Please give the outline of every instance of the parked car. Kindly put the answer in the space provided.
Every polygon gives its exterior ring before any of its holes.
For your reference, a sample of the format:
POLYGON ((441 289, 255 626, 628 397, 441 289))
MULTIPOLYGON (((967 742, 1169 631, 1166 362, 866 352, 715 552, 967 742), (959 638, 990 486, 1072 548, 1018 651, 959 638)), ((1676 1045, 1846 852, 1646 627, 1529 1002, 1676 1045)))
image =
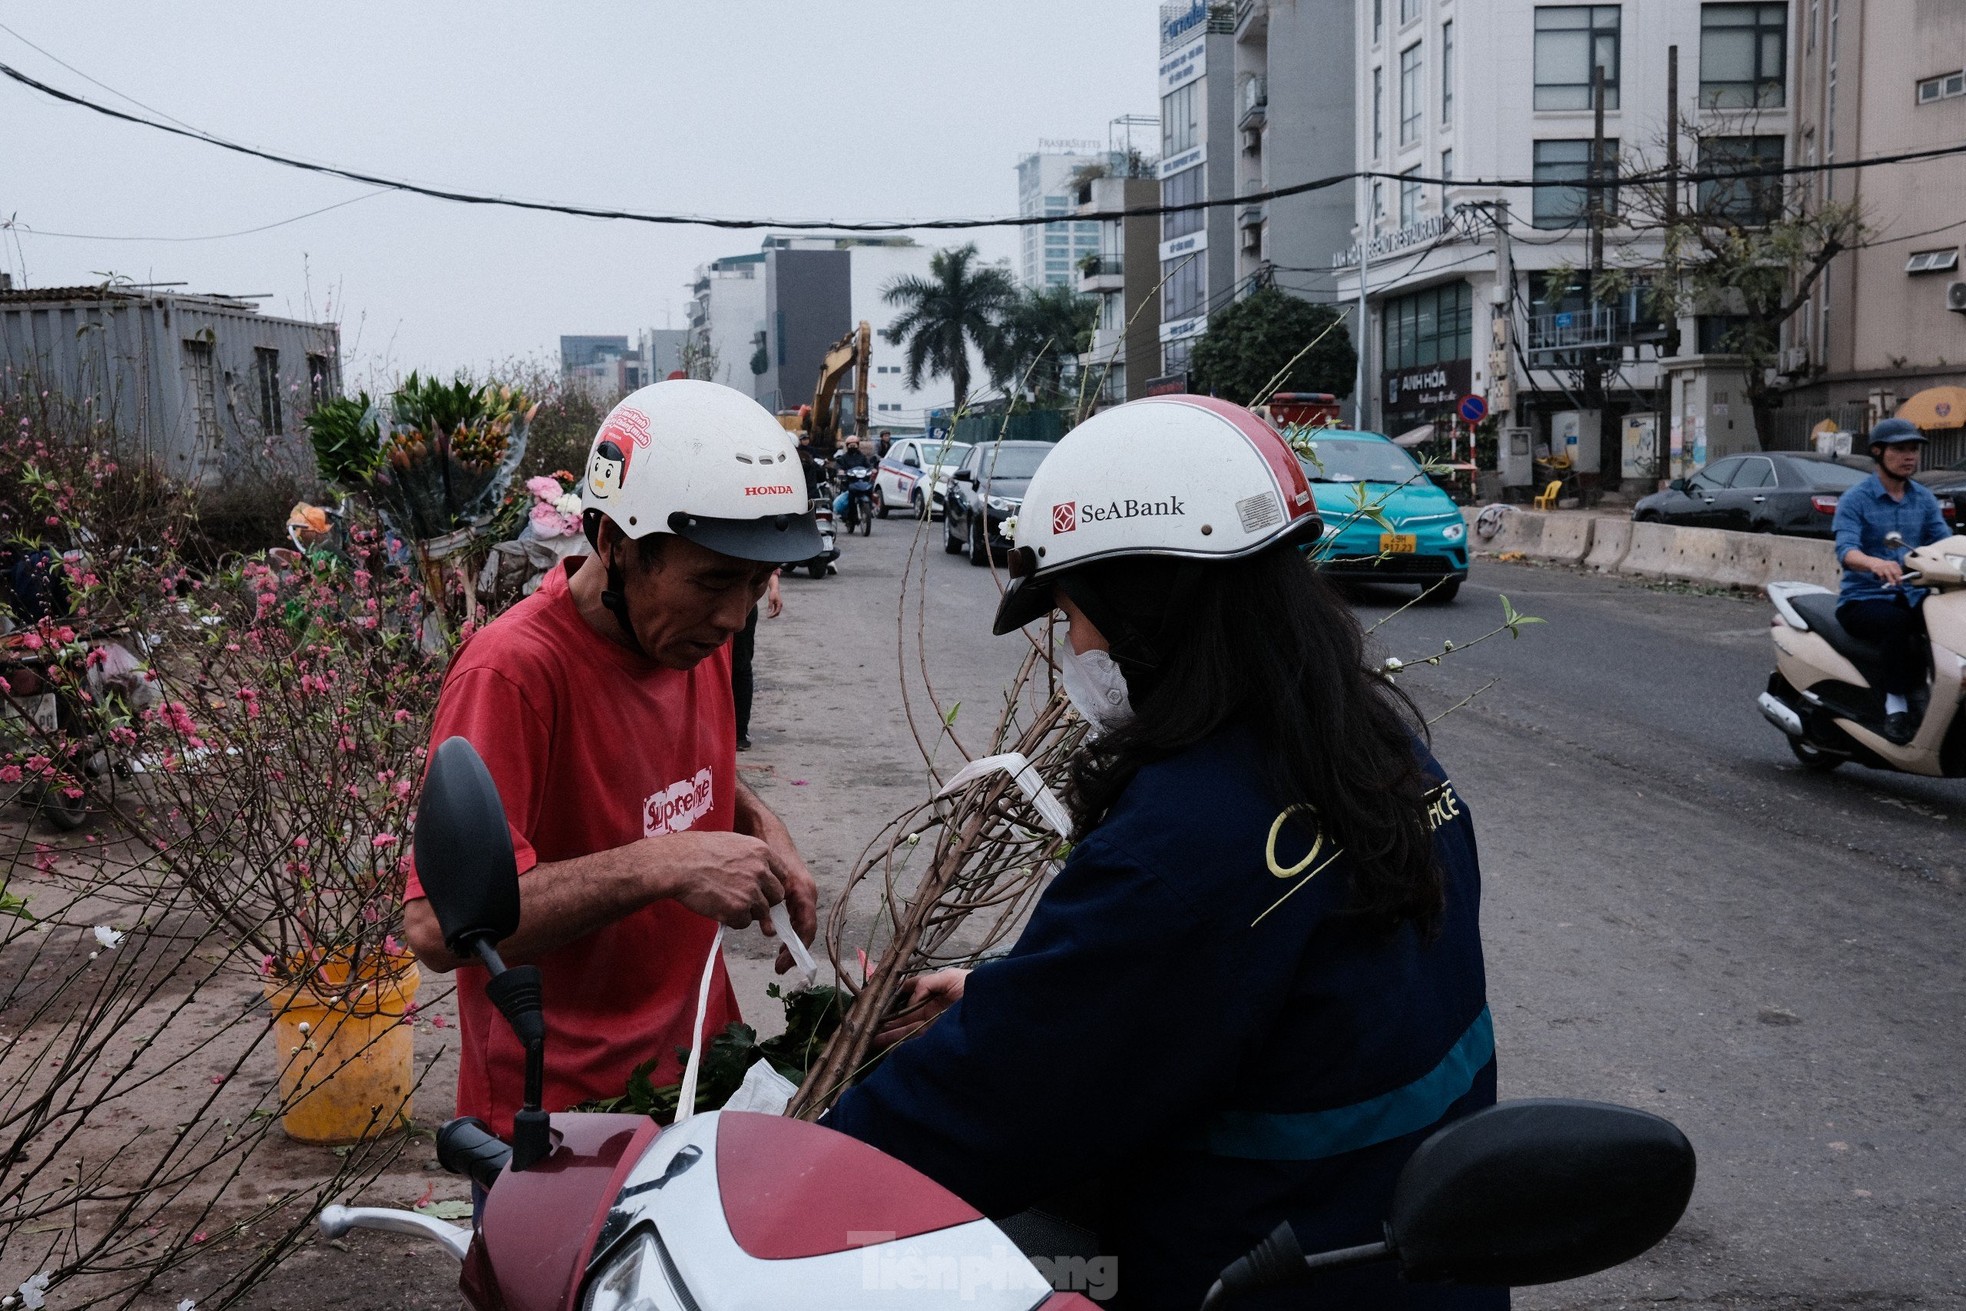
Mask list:
POLYGON ((1914 477, 1938 496, 1949 523, 1955 525, 1966 525, 1966 459, 1953 464, 1935 469, 1922 470, 1914 477))
POLYGON ((1340 429, 1322 430, 1306 443, 1309 455, 1299 454, 1326 529, 1308 553, 1316 568, 1330 577, 1358 581, 1419 583, 1428 602, 1451 603, 1468 574, 1467 528, 1459 508, 1406 451, 1382 434, 1340 429))
POLYGON ((969 444, 928 437, 897 439, 882 459, 876 476, 874 494, 876 510, 882 518, 904 506, 910 507, 918 519, 941 514, 950 478, 970 448, 969 444))
POLYGON ((1673 481, 1668 489, 1640 499, 1632 514, 1636 521, 1826 538, 1833 537, 1833 518, 1840 495, 1867 477, 1873 466, 1867 458, 1785 452, 1762 452, 1731 456, 1714 461, 1690 477, 1673 481))
POLYGON ((971 563, 980 567, 1010 549, 1011 544, 1003 531, 1003 522, 1018 513, 1027 484, 1055 444, 1035 441, 1003 441, 978 444, 967 451, 953 474, 945 496, 944 549, 951 554, 966 552, 971 563))

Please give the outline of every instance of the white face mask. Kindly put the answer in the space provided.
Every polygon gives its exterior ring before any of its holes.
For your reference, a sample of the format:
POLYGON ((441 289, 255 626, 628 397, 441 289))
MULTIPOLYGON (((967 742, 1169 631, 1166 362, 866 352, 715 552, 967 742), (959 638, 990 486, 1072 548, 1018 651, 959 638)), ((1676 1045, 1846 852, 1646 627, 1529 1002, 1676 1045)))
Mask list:
POLYGON ((1060 675, 1064 690, 1073 707, 1091 725, 1094 736, 1117 729, 1132 719, 1133 713, 1124 674, 1107 651, 1094 649, 1081 654, 1074 651, 1067 639, 1060 646, 1060 675))

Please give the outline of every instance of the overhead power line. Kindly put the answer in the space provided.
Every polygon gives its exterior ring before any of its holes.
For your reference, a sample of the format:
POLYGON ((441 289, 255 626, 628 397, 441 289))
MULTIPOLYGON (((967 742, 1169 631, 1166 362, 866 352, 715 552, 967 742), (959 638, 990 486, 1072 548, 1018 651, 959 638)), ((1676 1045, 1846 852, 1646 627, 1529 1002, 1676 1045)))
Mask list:
POLYGON ((1966 143, 1877 157, 1803 165, 1744 165, 1715 170, 1662 171, 1608 178, 1520 179, 1451 179, 1415 173, 1357 170, 1254 193, 1180 204, 1055 215, 917 220, 861 220, 765 219, 658 213, 534 200, 443 188, 295 158, 234 142, 202 130, 146 118, 55 88, 0 62, 0 74, 53 99, 123 121, 287 167, 457 203, 669 226, 696 226, 732 230, 773 229, 796 231, 876 232, 967 230, 1040 226, 1061 222, 1117 220, 1259 204, 1326 189, 1359 179, 1379 179, 1426 185, 1495 189, 1612 189, 1674 179, 1682 184, 1838 172, 1966 155, 1966 143))

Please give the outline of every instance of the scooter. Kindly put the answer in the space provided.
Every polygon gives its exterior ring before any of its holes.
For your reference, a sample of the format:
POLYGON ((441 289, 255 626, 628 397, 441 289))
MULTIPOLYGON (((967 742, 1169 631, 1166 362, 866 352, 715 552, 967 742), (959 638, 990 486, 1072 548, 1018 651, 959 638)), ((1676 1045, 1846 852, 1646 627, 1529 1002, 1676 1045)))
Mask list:
POLYGON ((842 494, 835 502, 835 507, 844 509, 844 522, 849 535, 857 529, 864 536, 870 536, 874 515, 873 500, 874 470, 866 465, 857 464, 849 468, 841 468, 840 475, 844 489, 842 494))
MULTIPOLYGON (((409 1211, 327 1206, 318 1223, 330 1239, 363 1227, 430 1238, 462 1263, 461 1291, 478 1311, 725 1311, 732 1308, 960 1308, 984 1311, 1092 1311, 1096 1304, 1059 1283, 1084 1287, 1091 1265, 1021 1252, 1004 1230, 925 1176, 858 1140, 798 1119, 728 1110, 690 1115, 665 1128, 642 1116, 543 1112, 545 1027, 538 969, 503 965, 495 945, 517 928, 521 906, 509 833, 490 773, 466 740, 451 737, 435 751, 417 814, 416 866, 451 950, 488 967, 488 994, 526 1048, 524 1101, 508 1143, 470 1117, 445 1123, 436 1139, 439 1163, 487 1191, 472 1230, 409 1211)), ((1203 1305, 1215 1309, 1255 1290, 1309 1282, 1323 1270, 1394 1261, 1406 1278, 1517 1285, 1574 1278, 1638 1256, 1673 1228, 1691 1196, 1696 1168, 1692 1147, 1670 1122, 1636 1110, 1585 1102, 1529 1101, 1499 1105, 1456 1122, 1427 1140, 1404 1167, 1381 1242, 1305 1256, 1287 1223, 1226 1269, 1203 1305)))
MULTIPOLYGON (((1828 588, 1800 582, 1773 582, 1766 589, 1776 611, 1770 630, 1777 653, 1777 668, 1757 702, 1764 716, 1785 734, 1792 752, 1805 768, 1825 773, 1851 761, 1871 767, 1933 777, 1966 777, 1966 558, 1966 536, 1955 536, 1911 551, 1904 561, 1904 584, 1929 589, 1920 607, 1930 641, 1931 680, 1923 695, 1910 698, 1917 725, 1910 742, 1895 743, 1885 735, 1885 701, 1874 685, 1883 654, 1876 646, 1848 632, 1837 619, 1838 594, 1828 588)), ((1886 540, 1895 550, 1904 542, 1895 532, 1886 540)))

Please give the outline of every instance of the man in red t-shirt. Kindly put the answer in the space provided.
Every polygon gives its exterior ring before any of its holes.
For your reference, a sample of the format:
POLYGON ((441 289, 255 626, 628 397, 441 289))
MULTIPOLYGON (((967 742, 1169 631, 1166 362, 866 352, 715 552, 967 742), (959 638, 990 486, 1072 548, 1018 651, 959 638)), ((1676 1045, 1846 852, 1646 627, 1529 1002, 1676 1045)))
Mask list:
MULTIPOLYGON (((521 926, 499 945, 504 959, 540 967, 548 1028, 545 1109, 621 1094, 634 1067, 654 1057, 656 1084, 678 1077, 677 1049, 691 1046, 697 986, 718 922, 737 929, 765 921, 772 904, 786 902, 795 929, 808 941, 817 929, 815 884, 784 825, 737 779, 729 649, 778 563, 810 557, 819 547, 789 434, 752 399, 712 383, 676 379, 639 390, 613 409, 594 440, 582 485, 591 554, 555 567, 540 588, 467 642, 452 665, 439 700, 431 743, 462 735, 478 750, 496 784, 511 828, 521 887, 521 926)), ((413 871, 406 889, 406 936, 422 964, 440 972, 457 970, 463 1041, 457 1108, 507 1134, 523 1088, 523 1049, 486 998, 484 968, 453 957, 413 871)), ((719 963, 705 1030, 712 1035, 739 1015, 728 978, 719 963)))

